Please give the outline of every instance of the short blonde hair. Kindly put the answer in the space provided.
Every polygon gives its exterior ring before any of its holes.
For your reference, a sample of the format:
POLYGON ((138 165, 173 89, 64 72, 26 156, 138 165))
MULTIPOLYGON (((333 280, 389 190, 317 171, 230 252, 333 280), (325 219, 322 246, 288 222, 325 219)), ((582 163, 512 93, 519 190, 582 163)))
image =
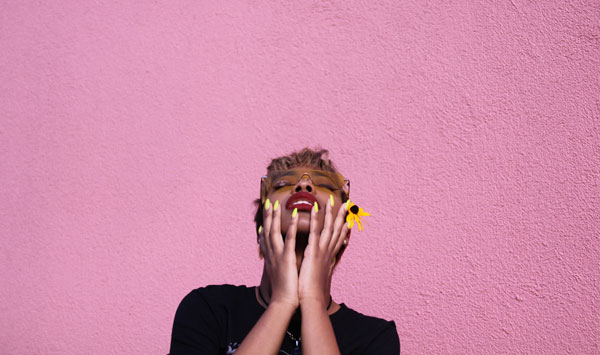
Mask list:
POLYGON ((303 148, 302 150, 283 156, 273 159, 267 168, 267 174, 277 171, 286 170, 301 166, 307 166, 315 169, 327 171, 337 172, 337 171, 333 164, 329 159, 329 152, 325 149, 313 150, 309 148, 303 148))

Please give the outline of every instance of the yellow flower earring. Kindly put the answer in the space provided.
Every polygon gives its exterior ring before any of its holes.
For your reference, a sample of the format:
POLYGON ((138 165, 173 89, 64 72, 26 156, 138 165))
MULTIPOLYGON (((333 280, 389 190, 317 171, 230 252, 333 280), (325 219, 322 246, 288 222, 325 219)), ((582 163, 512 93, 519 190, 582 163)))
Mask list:
POLYGON ((349 212, 346 218, 346 222, 348 223, 348 228, 351 230, 355 223, 358 225, 359 231, 363 231, 362 222, 360 217, 366 216, 370 216, 370 214, 366 212, 361 208, 357 205, 348 200, 346 206, 347 211, 349 212))

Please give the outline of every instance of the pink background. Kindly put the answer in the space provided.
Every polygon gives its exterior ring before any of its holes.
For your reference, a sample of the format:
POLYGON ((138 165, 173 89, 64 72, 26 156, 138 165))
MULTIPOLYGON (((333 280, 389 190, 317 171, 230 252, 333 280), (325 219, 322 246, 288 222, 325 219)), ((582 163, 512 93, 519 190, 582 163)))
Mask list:
POLYGON ((334 279, 334 298, 362 312, 395 320, 404 354, 594 354, 599 352, 599 186, 600 169, 599 118, 600 7, 597 1, 340 1, 162 2, 3 1, 0 5, 0 153, 1 313, 0 346, 5 354, 163 354, 168 351, 174 312, 181 299, 193 288, 212 283, 258 284, 261 268, 254 236, 252 201, 259 193, 259 180, 271 158, 307 146, 328 148, 341 171, 352 180, 352 198, 372 214, 365 232, 355 233, 334 279))

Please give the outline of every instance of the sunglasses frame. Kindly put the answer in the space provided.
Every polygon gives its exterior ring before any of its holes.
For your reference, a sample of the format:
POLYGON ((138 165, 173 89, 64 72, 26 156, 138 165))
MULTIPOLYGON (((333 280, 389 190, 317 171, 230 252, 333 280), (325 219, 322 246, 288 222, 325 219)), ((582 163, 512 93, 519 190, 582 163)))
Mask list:
MULTIPOLYGON (((266 186, 266 182, 268 178, 268 175, 263 175, 261 178, 260 194, 261 198, 261 203, 264 204, 269 191, 266 191, 270 188, 266 186)), ((350 180, 343 177, 341 174, 333 172, 327 171, 323 171, 323 172, 336 174, 343 179, 345 185, 335 190, 342 190, 346 195, 349 199, 350 191, 350 180), (345 191, 344 186, 348 188, 345 191)), ((312 176, 309 172, 304 172, 300 177, 299 182, 304 175, 308 175, 312 181, 312 176)))

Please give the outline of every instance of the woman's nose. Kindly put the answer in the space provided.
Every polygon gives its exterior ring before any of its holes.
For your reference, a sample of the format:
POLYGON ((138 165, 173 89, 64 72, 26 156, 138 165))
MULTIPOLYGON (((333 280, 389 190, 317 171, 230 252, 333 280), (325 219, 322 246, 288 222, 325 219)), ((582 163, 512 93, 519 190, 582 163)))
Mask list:
POLYGON ((294 188, 294 192, 306 191, 310 193, 314 192, 314 187, 311 180, 310 176, 306 175, 303 175, 298 182, 294 188))

